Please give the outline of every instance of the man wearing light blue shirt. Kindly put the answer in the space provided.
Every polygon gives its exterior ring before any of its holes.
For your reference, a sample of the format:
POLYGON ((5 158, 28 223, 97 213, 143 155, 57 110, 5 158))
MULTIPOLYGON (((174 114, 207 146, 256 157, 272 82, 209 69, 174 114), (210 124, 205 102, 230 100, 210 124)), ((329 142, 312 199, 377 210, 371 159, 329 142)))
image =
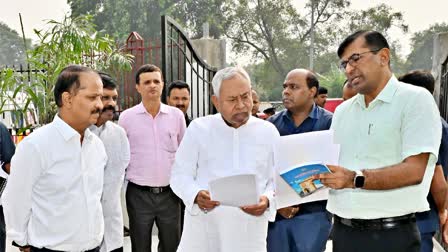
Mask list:
POLYGON ((345 39, 339 47, 338 54, 341 60, 341 68, 358 94, 338 107, 333 117, 332 128, 335 133, 335 142, 341 145, 339 162, 339 166, 328 166, 333 173, 316 176, 327 186, 331 188, 327 205, 327 209, 334 214, 333 239, 333 250, 348 252, 354 251, 411 252, 419 252, 421 244, 414 213, 430 210, 426 199, 437 159, 441 136, 441 127, 438 109, 432 96, 426 90, 399 82, 393 75, 390 68, 390 48, 384 36, 374 31, 358 31, 345 39))

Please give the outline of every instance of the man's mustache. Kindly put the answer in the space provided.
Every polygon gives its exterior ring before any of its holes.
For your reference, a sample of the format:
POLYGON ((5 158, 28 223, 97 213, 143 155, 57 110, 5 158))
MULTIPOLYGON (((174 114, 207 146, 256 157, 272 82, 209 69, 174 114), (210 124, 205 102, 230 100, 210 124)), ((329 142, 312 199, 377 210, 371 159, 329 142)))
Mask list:
POLYGON ((176 105, 177 108, 185 108, 185 105, 176 105))
POLYGON ((108 111, 106 110, 111 110, 113 112, 117 111, 116 110, 114 106, 110 105, 105 107, 104 107, 102 111, 103 112, 108 111))

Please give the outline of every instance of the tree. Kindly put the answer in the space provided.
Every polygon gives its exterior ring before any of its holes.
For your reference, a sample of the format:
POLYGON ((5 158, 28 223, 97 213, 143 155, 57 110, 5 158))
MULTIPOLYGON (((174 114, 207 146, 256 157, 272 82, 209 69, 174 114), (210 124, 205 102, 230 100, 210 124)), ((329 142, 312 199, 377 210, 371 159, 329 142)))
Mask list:
POLYGON ((44 31, 34 30, 39 39, 38 45, 29 52, 29 56, 30 64, 37 69, 42 69, 43 71, 39 73, 37 81, 28 85, 24 85, 19 89, 15 89, 26 93, 29 100, 28 103, 32 102, 36 108, 38 108, 41 123, 46 123, 51 121, 56 112, 56 108, 53 95, 51 95, 58 75, 63 68, 71 64, 76 64, 85 65, 97 70, 102 70, 110 72, 115 72, 120 69, 125 70, 131 70, 132 56, 124 53, 116 45, 113 39, 106 35, 99 34, 95 29, 90 16, 80 16, 72 19, 66 16, 61 22, 53 20, 47 21, 51 28, 44 31))
POLYGON ((433 43, 434 35, 438 33, 448 32, 448 23, 438 23, 431 25, 428 29, 418 32, 414 33, 411 39, 411 52, 408 56, 407 61, 407 70, 422 69, 428 70, 432 69, 433 43))
MULTIPOLYGON (((25 62, 26 58, 25 48, 23 40, 16 31, 11 29, 4 23, 0 22, 0 66, 10 65, 17 65, 25 62)), ((31 44, 31 40, 27 40, 27 47, 29 48, 31 44)))
MULTIPOLYGON (((298 64, 304 65, 303 62, 307 62, 307 53, 309 46, 309 41, 312 25, 314 28, 316 36, 315 50, 317 55, 324 53, 328 50, 327 46, 330 42, 325 36, 325 32, 318 28, 323 24, 340 20, 345 12, 345 8, 349 6, 349 1, 341 0, 312 0, 307 6, 308 10, 313 3, 313 10, 315 11, 313 23, 305 15, 301 15, 292 4, 290 0, 241 0, 237 1, 227 1, 223 8, 225 19, 222 28, 226 37, 231 39, 233 50, 238 53, 247 55, 251 51, 253 59, 262 59, 270 63, 277 73, 284 77, 290 68, 298 64), (289 61, 289 65, 284 63, 289 61)), ((327 29, 328 25, 323 29, 327 29)))
POLYGON ((93 21, 99 31, 103 31, 119 41, 123 42, 132 31, 136 31, 145 38, 156 38, 160 37, 160 16, 164 14, 169 13, 174 4, 180 0, 134 0, 130 1, 122 0, 92 0, 67 0, 72 10, 71 18, 75 18, 81 15, 89 14, 93 16, 93 21))

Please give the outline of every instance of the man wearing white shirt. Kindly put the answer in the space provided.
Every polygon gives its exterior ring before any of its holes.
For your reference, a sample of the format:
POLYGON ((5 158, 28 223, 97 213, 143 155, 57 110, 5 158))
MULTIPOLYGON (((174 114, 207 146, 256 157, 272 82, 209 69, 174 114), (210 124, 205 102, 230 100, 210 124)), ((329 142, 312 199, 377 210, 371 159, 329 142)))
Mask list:
POLYGON ((212 81, 214 94, 212 98, 213 103, 220 113, 196 119, 190 124, 177 152, 175 162, 172 170, 170 183, 173 190, 183 201, 186 206, 184 228, 180 244, 178 248, 178 252, 209 251, 228 251, 239 252, 266 251, 266 241, 268 220, 273 221, 275 217, 276 211, 273 199, 274 193, 273 177, 274 171, 273 150, 275 141, 280 136, 275 127, 270 123, 251 116, 252 100, 250 78, 242 68, 228 67, 217 72, 212 81), (225 206, 216 201, 211 200, 208 185, 209 181, 219 178, 242 174, 256 174, 258 191, 260 195, 259 203, 255 205, 236 207, 225 206))
POLYGON ((417 227, 414 213, 430 210, 426 199, 431 183, 441 138, 440 114, 432 96, 427 90, 399 82, 392 72, 390 66, 390 50, 387 41, 381 33, 374 31, 358 31, 345 39, 338 48, 338 55, 341 60, 340 65, 347 78, 358 94, 337 107, 331 127, 334 131, 336 143, 340 144, 339 166, 329 166, 332 173, 317 175, 325 185, 331 188, 327 205, 327 209, 334 214, 334 222, 332 234, 334 251, 353 252, 357 251, 370 252, 420 252, 421 240, 417 227))
POLYGON ((11 174, 3 196, 5 218, 8 237, 24 250, 39 251, 98 251, 103 237, 104 222, 101 202, 104 169, 107 159, 103 142, 87 128, 96 122, 103 107, 101 100, 102 92, 102 82, 98 73, 87 67, 72 65, 63 69, 57 79, 54 90, 55 100, 58 107, 58 113, 52 122, 35 131, 23 140, 17 147, 16 152, 11 162, 11 174))
POLYGON ((98 136, 103 142, 108 158, 104 173, 104 180, 103 195, 101 201, 103 208, 105 230, 104 228, 104 238, 100 250, 102 252, 108 252, 112 251, 117 252, 123 251, 123 216, 121 204, 121 191, 124 180, 125 170, 129 163, 130 159, 130 149, 128 140, 124 129, 112 122, 116 108, 116 102, 118 97, 117 86, 114 80, 107 73, 100 73, 101 78, 103 85, 103 93, 102 97, 103 109, 95 125, 90 126, 90 130, 98 136))

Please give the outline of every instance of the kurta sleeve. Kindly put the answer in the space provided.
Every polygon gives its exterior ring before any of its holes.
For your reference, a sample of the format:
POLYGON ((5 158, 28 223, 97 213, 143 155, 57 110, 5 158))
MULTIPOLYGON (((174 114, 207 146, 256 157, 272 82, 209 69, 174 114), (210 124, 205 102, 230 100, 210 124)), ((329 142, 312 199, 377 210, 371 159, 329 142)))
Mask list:
POLYGON ((262 194, 262 195, 266 196, 269 200, 269 207, 265 212, 264 214, 268 220, 272 222, 275 221, 277 210, 275 198, 275 184, 274 180, 275 172, 275 163, 274 152, 275 144, 278 140, 280 136, 277 130, 275 128, 273 129, 271 138, 272 140, 272 144, 270 145, 268 167, 269 172, 268 173, 268 177, 265 190, 262 194))
POLYGON ((200 139, 198 125, 193 121, 187 130, 177 151, 174 163, 172 168, 170 181, 170 185, 175 194, 183 200, 187 210, 192 211, 197 193, 202 190, 196 182, 196 177, 199 158, 199 150, 200 148, 198 139, 200 139))
POLYGON ((27 235, 28 225, 32 210, 32 191, 34 185, 42 171, 42 167, 41 154, 34 145, 25 139, 18 146, 16 152, 11 161, 10 175, 2 199, 7 235, 13 241, 22 246, 27 245, 28 241, 28 233, 27 235))

